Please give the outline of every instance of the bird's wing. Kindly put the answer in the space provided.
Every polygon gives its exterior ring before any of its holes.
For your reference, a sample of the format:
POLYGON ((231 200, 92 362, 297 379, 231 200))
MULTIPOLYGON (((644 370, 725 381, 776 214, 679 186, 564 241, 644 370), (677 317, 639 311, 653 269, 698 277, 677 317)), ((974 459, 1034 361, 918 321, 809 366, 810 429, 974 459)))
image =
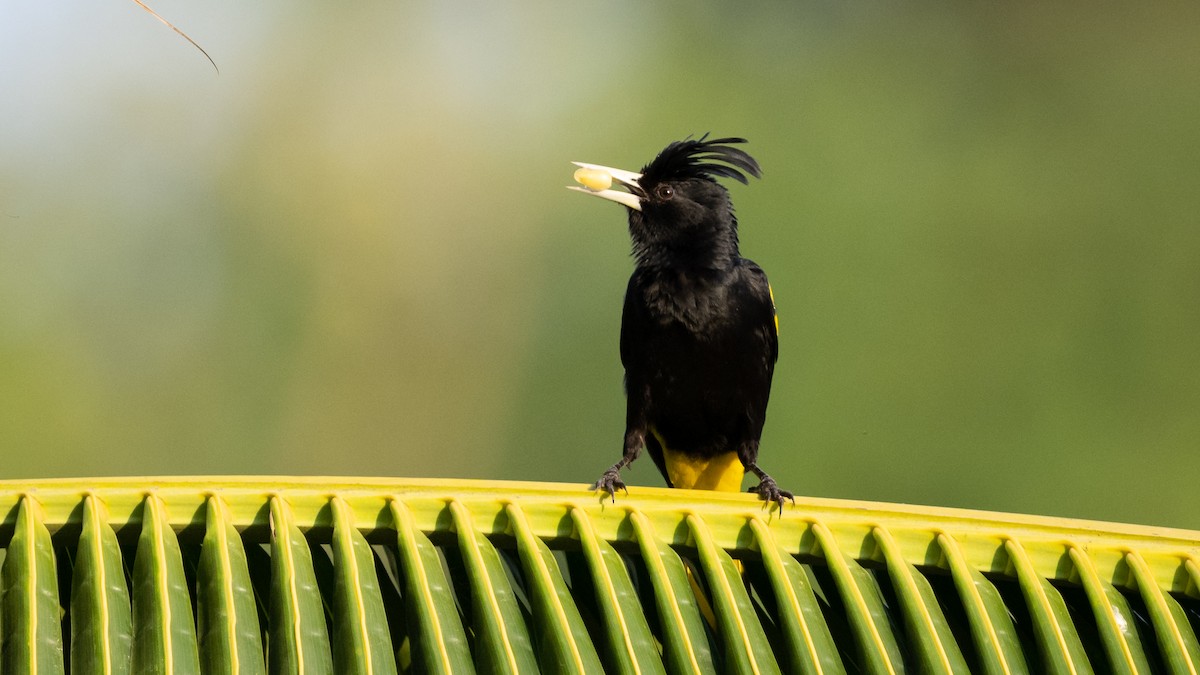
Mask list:
POLYGON ((625 297, 622 315, 620 338, 620 356, 625 372, 626 410, 626 436, 631 432, 639 432, 644 435, 646 451, 668 483, 672 485, 664 460, 662 440, 654 429, 649 418, 652 392, 649 385, 650 371, 654 366, 653 361, 656 357, 651 337, 652 319, 642 291, 647 279, 640 270, 635 270, 630 279, 625 297))
POLYGON ((765 273, 759 266, 751 261, 743 259, 740 268, 742 272, 739 293, 747 303, 751 320, 755 325, 759 333, 767 343, 770 364, 772 365, 778 360, 778 345, 779 323, 775 305, 773 291, 765 273))
POLYGON ((619 344, 621 361, 626 371, 627 383, 631 368, 636 376, 645 363, 644 351, 647 343, 645 339, 649 318, 639 291, 641 281, 639 272, 635 271, 629 281, 624 300, 622 315, 619 344))

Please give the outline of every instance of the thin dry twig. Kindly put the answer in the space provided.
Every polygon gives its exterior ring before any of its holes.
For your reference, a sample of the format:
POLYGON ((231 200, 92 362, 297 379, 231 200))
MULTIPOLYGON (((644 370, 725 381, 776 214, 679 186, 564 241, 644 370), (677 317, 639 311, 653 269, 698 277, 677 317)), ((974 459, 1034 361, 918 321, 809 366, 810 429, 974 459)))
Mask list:
POLYGON ((156 12, 140 0, 132 0, 138 5, 158 20, 170 28, 189 42, 207 58, 219 75, 219 69, 217 65, 210 55, 196 42, 189 36, 156 12))

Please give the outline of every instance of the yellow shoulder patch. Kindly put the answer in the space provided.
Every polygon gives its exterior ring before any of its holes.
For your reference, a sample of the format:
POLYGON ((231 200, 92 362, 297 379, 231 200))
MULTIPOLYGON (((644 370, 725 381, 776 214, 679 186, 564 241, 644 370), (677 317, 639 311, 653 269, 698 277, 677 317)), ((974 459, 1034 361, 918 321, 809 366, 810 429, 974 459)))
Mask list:
POLYGON ((768 282, 768 289, 771 302, 774 320, 775 328, 777 336, 779 335, 779 320, 778 315, 776 311, 775 302, 773 293, 773 289, 768 282))

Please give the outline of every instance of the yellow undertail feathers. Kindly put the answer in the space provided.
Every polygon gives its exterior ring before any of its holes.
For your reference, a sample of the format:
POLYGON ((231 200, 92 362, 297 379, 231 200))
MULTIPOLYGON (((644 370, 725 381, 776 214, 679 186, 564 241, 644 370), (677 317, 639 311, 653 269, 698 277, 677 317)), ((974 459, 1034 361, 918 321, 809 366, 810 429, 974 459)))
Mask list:
POLYGON ((701 459, 670 449, 656 430, 651 429, 663 450, 664 463, 672 486, 676 488, 740 492, 745 472, 745 468, 735 452, 724 453, 711 458, 701 459))

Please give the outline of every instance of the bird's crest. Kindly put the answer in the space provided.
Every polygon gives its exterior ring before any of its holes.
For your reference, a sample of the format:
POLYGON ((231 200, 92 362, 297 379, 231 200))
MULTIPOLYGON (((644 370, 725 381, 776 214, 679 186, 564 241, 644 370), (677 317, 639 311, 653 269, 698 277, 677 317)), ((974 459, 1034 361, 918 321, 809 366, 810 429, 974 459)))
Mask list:
POLYGON ((746 174, 757 178, 761 176, 761 170, 757 162, 746 152, 729 144, 746 143, 746 139, 733 137, 708 140, 706 134, 697 140, 689 138, 671 143, 651 162, 642 169, 643 185, 653 182, 701 177, 729 177, 746 184, 748 180, 746 174))

